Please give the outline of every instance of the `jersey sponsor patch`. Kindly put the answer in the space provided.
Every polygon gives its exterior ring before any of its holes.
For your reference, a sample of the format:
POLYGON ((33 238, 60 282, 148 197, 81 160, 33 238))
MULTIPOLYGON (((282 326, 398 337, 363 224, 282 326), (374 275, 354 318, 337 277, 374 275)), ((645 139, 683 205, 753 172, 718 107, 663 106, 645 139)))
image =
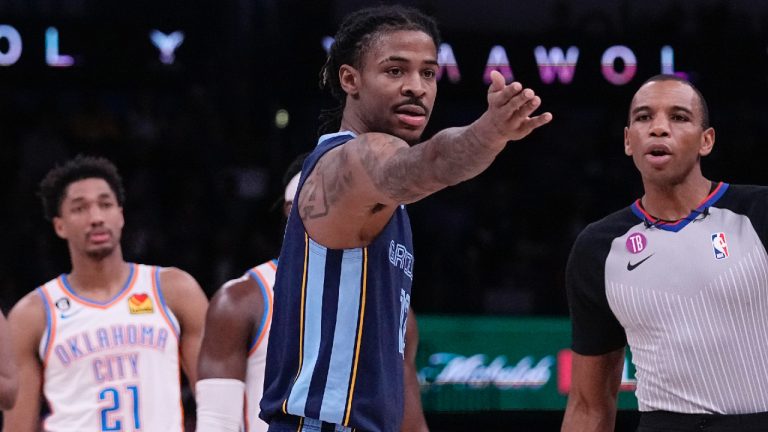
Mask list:
POLYGON ((128 298, 128 302, 129 310, 131 314, 136 314, 153 313, 153 306, 151 298, 145 293, 135 294, 128 298))
POLYGON ((626 247, 629 252, 633 254, 637 254, 643 252, 647 245, 647 238, 641 233, 637 232, 629 235, 626 241, 626 247))
POLYGON ((725 234, 724 232, 720 232, 711 234, 711 238, 715 259, 719 259, 718 260, 727 258, 729 256, 729 252, 725 234))

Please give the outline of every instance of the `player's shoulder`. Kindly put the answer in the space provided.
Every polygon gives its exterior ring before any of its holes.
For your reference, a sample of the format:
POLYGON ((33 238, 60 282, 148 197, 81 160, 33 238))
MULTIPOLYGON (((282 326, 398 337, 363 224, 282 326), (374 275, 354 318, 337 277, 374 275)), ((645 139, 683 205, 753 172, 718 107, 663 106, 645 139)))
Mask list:
POLYGON ((171 290, 178 290, 199 289, 199 285, 195 278, 187 272, 175 267, 163 267, 159 269, 159 277, 161 285, 164 291, 171 290))
POLYGON ((209 313, 222 314, 230 316, 249 316, 256 313, 263 308, 263 296, 258 282, 249 272, 238 278, 227 281, 218 289, 212 298, 209 307, 209 313))
POLYGON ((12 308, 10 314, 22 314, 35 313, 39 312, 44 320, 44 309, 45 307, 43 299, 38 289, 36 289, 29 292, 20 299, 12 308))
POLYGON ((212 300, 219 300, 228 303, 232 303, 234 307, 240 304, 250 302, 262 298, 258 282, 250 274, 246 274, 238 278, 230 280, 223 284, 215 294, 212 300))
POLYGON ((35 289, 24 296, 14 305, 8 315, 8 320, 13 326, 22 330, 25 334, 34 335, 41 337, 46 325, 47 320, 46 315, 46 306, 42 297, 37 289, 35 289))
POLYGON ((325 162, 322 168, 336 170, 340 166, 367 166, 377 160, 385 159, 400 150, 411 147, 400 138, 385 133, 373 132, 368 132, 357 135, 347 134, 325 140, 318 147, 318 151, 326 150, 322 156, 325 162))
POLYGON ((207 299, 201 287, 194 277, 185 271, 175 267, 164 267, 159 269, 159 289, 169 307, 176 313, 182 308, 191 307, 192 304, 207 304, 207 299))
POLYGON ((347 148, 355 152, 359 155, 370 157, 371 154, 378 155, 385 155, 394 153, 401 149, 405 149, 410 147, 405 141, 398 137, 389 134, 376 132, 367 132, 359 135, 353 138, 347 148))

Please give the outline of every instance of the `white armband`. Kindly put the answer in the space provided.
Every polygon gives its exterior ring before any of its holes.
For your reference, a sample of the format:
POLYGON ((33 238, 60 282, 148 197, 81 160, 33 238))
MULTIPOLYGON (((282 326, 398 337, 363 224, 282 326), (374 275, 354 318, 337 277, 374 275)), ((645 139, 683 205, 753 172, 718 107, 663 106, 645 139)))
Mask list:
POLYGON ((235 379, 212 378, 200 380, 196 384, 197 424, 196 432, 239 432, 243 423, 244 413, 245 382, 235 379))

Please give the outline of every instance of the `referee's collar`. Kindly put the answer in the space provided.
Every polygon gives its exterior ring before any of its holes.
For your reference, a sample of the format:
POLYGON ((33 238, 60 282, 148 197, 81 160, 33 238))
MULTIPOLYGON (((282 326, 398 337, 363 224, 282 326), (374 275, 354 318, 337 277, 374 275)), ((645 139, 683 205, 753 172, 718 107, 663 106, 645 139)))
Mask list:
POLYGON ((686 216, 673 222, 661 220, 648 213, 642 206, 640 199, 637 199, 630 207, 635 216, 642 220, 648 228, 653 227, 667 231, 678 232, 693 221, 701 219, 709 214, 709 208, 722 197, 729 187, 729 183, 720 182, 718 183, 713 183, 713 188, 708 196, 703 199, 701 203, 686 216))

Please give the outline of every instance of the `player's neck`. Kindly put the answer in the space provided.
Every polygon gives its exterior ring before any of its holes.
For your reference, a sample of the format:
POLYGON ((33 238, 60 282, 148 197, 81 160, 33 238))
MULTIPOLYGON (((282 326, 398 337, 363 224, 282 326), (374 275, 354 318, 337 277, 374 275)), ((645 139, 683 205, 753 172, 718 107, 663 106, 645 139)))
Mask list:
POLYGON ((655 217, 666 220, 676 220, 687 217, 709 194, 711 190, 712 182, 701 175, 695 179, 674 185, 662 185, 645 182, 644 186, 646 192, 640 201, 644 209, 655 217))
POLYGON ((340 127, 340 131, 351 131, 356 135, 360 135, 369 131, 364 122, 357 113, 358 111, 349 106, 352 104, 348 101, 344 108, 340 127))
POLYGON ((107 299, 122 289, 130 273, 130 264, 126 263, 119 248, 117 248, 113 253, 108 256, 98 260, 87 256, 72 255, 72 270, 68 277, 69 282, 72 288, 79 293, 86 293, 99 296, 104 295, 107 299))

